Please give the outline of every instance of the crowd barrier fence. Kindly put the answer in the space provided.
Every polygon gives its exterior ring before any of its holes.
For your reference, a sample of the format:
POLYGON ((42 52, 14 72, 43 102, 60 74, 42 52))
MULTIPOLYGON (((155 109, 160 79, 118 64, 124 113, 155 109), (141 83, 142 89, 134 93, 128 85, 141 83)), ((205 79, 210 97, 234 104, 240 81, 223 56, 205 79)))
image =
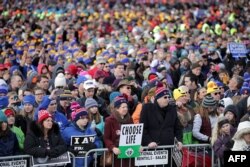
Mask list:
MULTIPOLYGON (((193 144, 189 145, 183 145, 183 148, 181 152, 181 156, 179 159, 179 164, 181 164, 176 166, 178 167, 215 167, 214 154, 214 152, 209 144, 193 144)), ((94 167, 98 167, 98 159, 96 155, 98 155, 102 154, 104 160, 107 155, 108 149, 106 148, 103 148, 99 149, 93 149, 89 151, 85 154, 85 167, 88 167, 88 158, 86 158, 92 154, 94 155, 94 167)), ((143 151, 147 152, 161 150, 169 150, 172 157, 176 152, 174 144, 169 146, 158 146, 158 147, 154 149, 150 149, 147 147, 143 147, 143 151)), ((146 161, 151 163, 152 164, 142 165, 140 164, 142 166, 156 166, 156 164, 153 163, 156 162, 164 162, 161 160, 156 160, 154 156, 152 162, 148 161, 146 161)), ((176 162, 173 158, 170 158, 169 162, 171 167, 174 166, 173 163, 176 162)), ((130 158, 129 165, 130 166, 122 166, 122 158, 120 167, 129 167, 133 166, 131 159, 130 158)), ((116 167, 118 166, 114 166, 114 160, 112 157, 112 167, 116 167)), ((138 161, 137 160, 141 158, 135 158, 137 162, 134 166, 136 166, 139 164, 138 161)), ((163 166, 164 167, 164 164, 158 164, 157 163, 157 167, 159 166, 163 166)), ((145 158, 141 152, 142 157, 145 158)), ((104 166, 102 167, 105 167, 105 165, 103 162, 104 166)), ((112 156, 114 157, 114 153, 112 156)), ((100 157, 99 160, 100 162, 100 157)))
MULTIPOLYGON (((62 164, 62 163, 58 165, 57 164, 56 162, 52 164, 48 164, 48 162, 43 163, 34 165, 33 159, 31 155, 17 155, 13 156, 6 156, 0 157, 0 167, 39 167, 45 167, 54 166, 52 167, 61 166, 66 166, 67 164, 68 163, 62 164)), ((73 153, 69 152, 67 152, 69 155, 71 160, 70 164, 71 163, 73 167, 75 166, 75 157, 73 153)))

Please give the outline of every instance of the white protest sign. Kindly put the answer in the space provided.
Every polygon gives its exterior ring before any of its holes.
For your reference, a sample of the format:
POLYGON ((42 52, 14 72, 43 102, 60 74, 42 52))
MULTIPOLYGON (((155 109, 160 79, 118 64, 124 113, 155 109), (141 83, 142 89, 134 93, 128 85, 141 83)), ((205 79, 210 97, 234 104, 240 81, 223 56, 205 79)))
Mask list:
POLYGON ((119 148, 121 152, 118 157, 121 158, 129 158, 136 157, 140 155, 139 152, 141 144, 142 138, 143 128, 143 124, 125 124, 121 126, 121 130, 119 144, 119 148))
POLYGON ((86 150, 86 146, 91 143, 94 143, 95 139, 95 135, 85 135, 83 136, 71 136, 71 146, 73 146, 75 152, 77 152, 77 157, 85 157, 85 153, 86 154, 88 150, 86 150))
POLYGON ((15 160, 11 161, 1 161, 0 163, 0 167, 24 167, 28 166, 27 161, 28 160, 15 160))
POLYGON ((43 163, 39 163, 37 160, 37 158, 33 158, 32 156, 33 167, 40 167, 47 166, 45 167, 49 166, 62 165, 64 165, 71 162, 69 152, 67 152, 63 154, 58 157, 49 159, 45 162, 43 163))
POLYGON ((230 52, 233 56, 234 57, 245 57, 247 53, 246 45, 245 44, 232 42, 233 43, 229 43, 228 46, 228 48, 230 52))
POLYGON ((168 150, 156 150, 154 151, 145 151, 141 152, 140 156, 135 158, 135 166, 140 166, 157 165, 163 165, 168 164, 168 150))

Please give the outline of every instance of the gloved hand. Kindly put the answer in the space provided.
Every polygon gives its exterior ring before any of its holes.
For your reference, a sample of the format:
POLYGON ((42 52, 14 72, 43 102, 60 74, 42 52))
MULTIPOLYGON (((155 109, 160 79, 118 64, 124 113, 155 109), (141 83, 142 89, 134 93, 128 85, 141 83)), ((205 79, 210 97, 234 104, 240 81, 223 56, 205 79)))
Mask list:
POLYGON ((229 140, 225 145, 225 150, 231 150, 232 146, 233 148, 234 142, 233 140, 229 140))

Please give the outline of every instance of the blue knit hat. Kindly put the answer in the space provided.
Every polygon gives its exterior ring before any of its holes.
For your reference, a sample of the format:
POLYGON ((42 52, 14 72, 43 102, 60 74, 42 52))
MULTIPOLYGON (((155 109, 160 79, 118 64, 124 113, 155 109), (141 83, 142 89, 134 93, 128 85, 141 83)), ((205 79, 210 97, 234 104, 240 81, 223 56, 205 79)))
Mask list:
POLYGON ((112 92, 109 96, 109 99, 110 103, 113 102, 113 101, 116 97, 121 95, 121 93, 117 91, 114 91, 116 92, 112 92))
POLYGON ((250 85, 246 82, 244 82, 242 88, 241 86, 240 94, 243 95, 244 94, 249 95, 250 93, 250 85))
POLYGON ((4 85, 0 85, 0 94, 5 94, 5 96, 8 92, 8 87, 4 85))
POLYGON ((8 100, 8 96, 4 96, 0 97, 0 109, 3 109, 7 107, 9 103, 8 100))
POLYGON ((85 108, 88 109, 94 107, 98 107, 98 104, 95 99, 91 98, 87 98, 85 102, 85 108))
POLYGON ((76 83, 78 86, 82 83, 83 83, 88 80, 85 76, 78 76, 77 81, 76 79, 76 83))
POLYGON ((7 122, 7 118, 5 114, 4 114, 2 110, 0 110, 0 122, 7 122))
POLYGON ((27 104, 27 103, 32 105, 33 107, 35 104, 35 97, 32 95, 27 95, 25 96, 24 96, 23 100, 23 104, 27 104))

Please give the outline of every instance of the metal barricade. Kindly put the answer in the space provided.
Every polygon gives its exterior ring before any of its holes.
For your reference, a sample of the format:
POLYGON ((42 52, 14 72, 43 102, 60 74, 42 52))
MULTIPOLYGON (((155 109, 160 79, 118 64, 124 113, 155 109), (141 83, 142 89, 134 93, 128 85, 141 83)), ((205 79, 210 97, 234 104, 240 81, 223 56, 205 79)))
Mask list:
MULTIPOLYGON (((0 166, 12 167, 19 166, 27 167, 31 167, 33 166, 32 163, 32 156, 30 155, 18 155, 14 156, 6 156, 0 157, 0 166)), ((69 152, 68 152, 70 156, 72 167, 76 166, 75 165, 75 157, 73 153, 69 152)), ((51 166, 58 166, 54 164, 54 165, 51 166)), ((43 165, 41 164, 41 166, 45 166, 43 165)), ((63 165, 65 166, 68 164, 63 165)), ((49 166, 51 165, 46 165, 49 166)))
MULTIPOLYGON (((211 145, 207 144, 192 144, 188 145, 183 145, 182 154, 182 163, 181 167, 214 167, 214 153, 211 147, 211 145)), ((85 154, 85 167, 89 167, 88 164, 89 164, 88 159, 87 157, 92 156, 94 157, 93 163, 92 163, 94 167, 99 167, 100 165, 100 157, 98 160, 97 155, 103 154, 102 155, 104 160, 106 158, 108 150, 107 148, 103 148, 101 149, 93 149, 89 151, 85 154)), ((173 166, 174 161, 172 157, 174 148, 174 144, 169 146, 158 146, 158 147, 154 149, 150 149, 147 147, 143 147, 143 151, 150 151, 165 150, 169 150, 170 152, 171 158, 167 161, 169 162, 171 167, 173 166)), ((114 157, 115 155, 113 153, 112 163, 111 167, 126 167, 135 166, 134 162, 134 158, 129 159, 129 166, 122 166, 122 158, 121 161, 121 165, 119 166, 115 166, 114 163, 114 157)), ((148 164, 149 165, 142 165, 145 166, 156 166, 156 165, 148 164)), ((158 165, 157 166, 161 166, 164 167, 164 165, 158 165)), ((105 167, 105 164, 102 166, 105 167)))

